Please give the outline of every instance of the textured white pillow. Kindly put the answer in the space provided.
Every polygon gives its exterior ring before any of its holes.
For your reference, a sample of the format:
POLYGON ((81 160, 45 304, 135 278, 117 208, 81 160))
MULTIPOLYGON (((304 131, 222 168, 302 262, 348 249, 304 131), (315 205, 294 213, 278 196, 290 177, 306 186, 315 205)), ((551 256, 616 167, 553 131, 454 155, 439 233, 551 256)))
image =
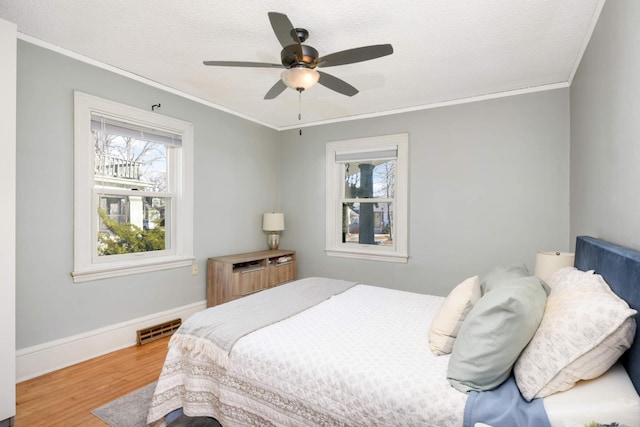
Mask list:
POLYGON ((481 295, 479 276, 474 276, 465 280, 454 288, 449 294, 438 312, 432 322, 429 332, 430 349, 436 355, 442 355, 451 353, 454 342, 461 325, 473 306, 479 299, 481 295))
POLYGON ((591 272, 583 272, 574 268, 566 268, 553 274, 548 280, 552 290, 548 298, 542 322, 528 345, 521 354, 514 367, 514 375, 518 386, 525 400, 547 396, 553 393, 570 389, 578 381, 596 378, 608 370, 632 343, 636 328, 635 317, 636 311, 630 308, 627 303, 615 294, 601 276, 591 272))
POLYGON ((590 270, 586 272, 581 271, 574 267, 564 267, 549 275, 547 279, 544 279, 547 284, 552 288, 567 286, 575 286, 575 282, 581 280, 587 275, 593 275, 595 270, 590 270))

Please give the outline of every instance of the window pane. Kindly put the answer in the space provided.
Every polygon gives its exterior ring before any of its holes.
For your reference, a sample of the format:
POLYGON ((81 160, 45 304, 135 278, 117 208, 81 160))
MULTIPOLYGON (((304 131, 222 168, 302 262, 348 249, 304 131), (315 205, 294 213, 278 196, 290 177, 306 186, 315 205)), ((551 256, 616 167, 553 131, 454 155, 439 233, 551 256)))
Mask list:
POLYGON ((98 198, 98 211, 99 215, 97 251, 99 256, 156 251, 168 249, 170 245, 165 234, 165 228, 167 219, 166 212, 166 207, 170 205, 170 198, 164 197, 152 197, 100 194, 98 198))
POLYGON ((393 244, 393 216, 392 203, 343 203, 342 207, 343 215, 342 214, 343 228, 342 238, 344 243, 383 245, 387 246, 393 244))
POLYGON ((348 162, 344 164, 345 172, 345 198, 394 198, 395 188, 395 173, 396 159, 389 160, 365 161, 348 162))
POLYGON ((110 134, 105 131, 94 131, 92 132, 95 151, 95 163, 94 174, 96 185, 106 187, 136 189, 146 191, 167 191, 167 152, 170 148, 163 144, 115 134, 110 134))

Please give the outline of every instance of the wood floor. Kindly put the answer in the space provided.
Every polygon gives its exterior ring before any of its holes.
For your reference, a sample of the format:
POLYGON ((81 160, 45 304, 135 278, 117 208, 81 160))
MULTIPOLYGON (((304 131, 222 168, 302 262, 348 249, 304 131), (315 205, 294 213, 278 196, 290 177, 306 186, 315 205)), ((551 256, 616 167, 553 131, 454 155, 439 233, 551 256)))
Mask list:
POLYGON ((156 380, 160 373, 167 351, 168 337, 138 347, 134 346, 112 353, 17 384, 16 395, 17 404, 16 408, 15 427, 58 426, 70 427, 75 426, 94 426, 103 427, 108 426, 98 418, 91 414, 92 410, 156 380))

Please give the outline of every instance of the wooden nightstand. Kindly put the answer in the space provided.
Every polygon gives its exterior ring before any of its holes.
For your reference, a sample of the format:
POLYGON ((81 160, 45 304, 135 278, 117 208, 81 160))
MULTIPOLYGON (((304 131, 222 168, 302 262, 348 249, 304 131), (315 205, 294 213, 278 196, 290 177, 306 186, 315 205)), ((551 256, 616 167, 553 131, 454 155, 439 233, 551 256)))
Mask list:
POLYGON ((268 250, 263 251, 209 258, 207 262, 207 307, 220 304, 266 289, 291 281, 295 280, 297 268, 295 251, 285 250, 268 250))

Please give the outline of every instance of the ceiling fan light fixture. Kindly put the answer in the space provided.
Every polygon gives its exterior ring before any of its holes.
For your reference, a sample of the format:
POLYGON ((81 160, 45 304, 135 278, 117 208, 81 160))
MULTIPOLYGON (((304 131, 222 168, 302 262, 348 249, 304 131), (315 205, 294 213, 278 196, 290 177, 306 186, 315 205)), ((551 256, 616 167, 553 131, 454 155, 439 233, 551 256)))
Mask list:
POLYGON ((316 70, 305 67, 293 67, 282 71, 281 78, 285 85, 292 89, 300 91, 309 89, 318 82, 320 75, 316 70))

